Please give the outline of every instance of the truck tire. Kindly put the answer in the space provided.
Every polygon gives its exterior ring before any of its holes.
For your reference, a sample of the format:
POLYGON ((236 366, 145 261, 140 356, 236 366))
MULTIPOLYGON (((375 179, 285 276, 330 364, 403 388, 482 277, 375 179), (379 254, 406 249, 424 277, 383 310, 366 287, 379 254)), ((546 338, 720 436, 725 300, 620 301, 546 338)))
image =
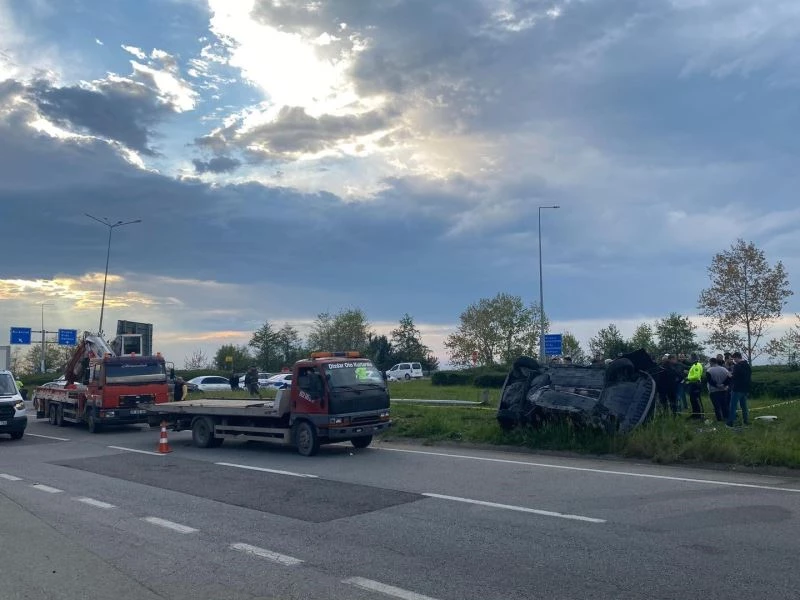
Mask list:
POLYGON ((22 439, 24 434, 24 430, 22 431, 15 431, 10 433, 11 439, 14 440, 18 440, 22 439))
POLYGON ((300 421, 295 427, 295 436, 294 434, 295 443, 298 453, 307 457, 314 456, 319 450, 320 444, 316 429, 314 425, 307 421, 300 421))
POLYGON ((63 406, 59 405, 58 404, 56 412, 56 426, 63 427, 67 424, 64 420, 63 411, 63 406))
POLYGON ((192 437, 193 443, 196 447, 207 448, 219 447, 225 439, 217 438, 214 434, 214 429, 215 425, 212 419, 208 417, 197 417, 192 424, 192 437))
POLYGON ((373 440, 373 436, 363 436, 351 439, 351 442, 354 447, 360 449, 366 448, 370 445, 373 440))
POLYGON ((56 426, 57 424, 58 406, 54 404, 50 404, 48 408, 48 423, 51 425, 56 426))

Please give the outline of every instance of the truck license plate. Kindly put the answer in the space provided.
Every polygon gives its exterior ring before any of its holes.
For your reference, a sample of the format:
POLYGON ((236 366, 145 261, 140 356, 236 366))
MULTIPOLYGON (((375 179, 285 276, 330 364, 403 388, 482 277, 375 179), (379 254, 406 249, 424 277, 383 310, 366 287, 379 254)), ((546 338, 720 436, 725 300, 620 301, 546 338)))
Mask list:
POLYGON ((131 410, 130 413, 132 415, 138 415, 145 414, 145 411, 143 410, 131 410))
POLYGON ((0 421, 0 426, 4 426, 8 425, 8 422, 4 420, 5 421, 0 421))

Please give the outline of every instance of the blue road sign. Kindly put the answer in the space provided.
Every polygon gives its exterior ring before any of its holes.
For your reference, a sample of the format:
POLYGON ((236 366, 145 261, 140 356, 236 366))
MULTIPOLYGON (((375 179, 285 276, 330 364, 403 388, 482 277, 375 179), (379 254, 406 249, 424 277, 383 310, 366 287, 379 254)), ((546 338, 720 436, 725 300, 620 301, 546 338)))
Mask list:
POLYGON ((58 329, 58 344, 66 346, 73 346, 77 345, 77 330, 69 329, 58 329))
POLYGON ((31 328, 11 327, 10 332, 10 344, 31 344, 31 328))
POLYGON ((545 355, 550 356, 560 356, 562 353, 562 334, 546 334, 544 337, 545 355))

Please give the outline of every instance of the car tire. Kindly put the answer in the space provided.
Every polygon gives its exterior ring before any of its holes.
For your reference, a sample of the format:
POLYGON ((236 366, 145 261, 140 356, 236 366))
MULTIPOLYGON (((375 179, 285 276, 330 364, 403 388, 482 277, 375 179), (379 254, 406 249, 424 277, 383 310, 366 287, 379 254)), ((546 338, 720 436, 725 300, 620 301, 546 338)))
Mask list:
POLYGON ((10 433, 11 439, 14 440, 19 440, 23 438, 24 434, 24 430, 22 431, 15 431, 10 433))
POLYGON ((360 449, 367 448, 371 444, 373 440, 373 436, 363 436, 350 439, 351 443, 355 448, 360 449))
POLYGON ((411 379, 411 375, 407 373, 406 373, 404 377, 406 381, 410 380, 411 379))

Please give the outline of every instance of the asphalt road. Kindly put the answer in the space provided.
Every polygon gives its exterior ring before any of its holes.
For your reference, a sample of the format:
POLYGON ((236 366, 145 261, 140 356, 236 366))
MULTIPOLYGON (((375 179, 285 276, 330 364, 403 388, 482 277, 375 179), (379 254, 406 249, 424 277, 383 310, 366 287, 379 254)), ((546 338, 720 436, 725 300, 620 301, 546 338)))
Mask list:
POLYGON ((380 443, 360 451, 345 444, 325 447, 313 458, 255 443, 229 443, 218 449, 194 449, 188 432, 170 433, 171 454, 157 455, 158 430, 139 426, 92 435, 77 426, 58 428, 34 421, 22 441, 0 440, 0 598, 171 599, 321 599, 488 600, 594 598, 797 598, 800 588, 797 559, 800 548, 800 480, 594 460, 582 460, 380 443))

